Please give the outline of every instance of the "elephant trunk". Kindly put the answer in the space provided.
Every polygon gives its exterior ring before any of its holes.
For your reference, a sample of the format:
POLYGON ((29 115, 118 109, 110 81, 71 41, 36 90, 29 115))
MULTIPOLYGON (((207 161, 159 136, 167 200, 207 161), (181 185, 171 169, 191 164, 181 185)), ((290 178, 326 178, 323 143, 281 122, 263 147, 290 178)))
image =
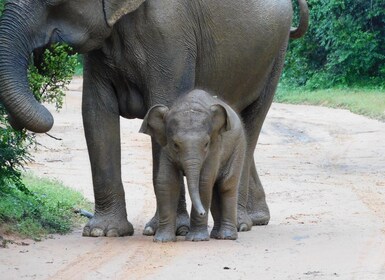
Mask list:
POLYGON ((191 159, 189 160, 185 160, 183 166, 184 170, 187 180, 188 188, 193 207, 194 207, 197 212, 200 216, 204 216, 206 215, 206 211, 203 206, 201 200, 199 190, 199 184, 201 164, 200 160, 195 159, 191 159))
POLYGON ((33 132, 42 133, 49 131, 53 125, 53 118, 49 111, 36 100, 30 89, 27 76, 28 65, 30 56, 36 42, 30 37, 29 27, 30 23, 26 21, 21 22, 19 18, 28 19, 29 11, 25 8, 19 6, 15 9, 10 2, 9 9, 6 9, 0 21, 0 101, 6 108, 10 116, 10 123, 16 129, 20 129, 25 128, 33 132), (21 12, 27 16, 21 17, 21 12))

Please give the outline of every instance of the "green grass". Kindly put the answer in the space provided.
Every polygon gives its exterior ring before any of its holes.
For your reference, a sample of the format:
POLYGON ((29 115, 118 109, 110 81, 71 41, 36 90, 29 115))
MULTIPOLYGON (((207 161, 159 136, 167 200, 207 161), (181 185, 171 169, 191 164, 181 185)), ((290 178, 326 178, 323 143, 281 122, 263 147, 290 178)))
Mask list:
POLYGON ((83 74, 83 66, 82 64, 78 64, 75 69, 74 77, 75 76, 82 76, 83 74))
POLYGON ((311 90, 287 88, 280 86, 275 97, 275 101, 281 103, 300 104, 317 105, 335 108, 342 108, 347 109, 354 113, 360 114, 372 118, 385 121, 385 90, 365 89, 330 89, 310 91, 311 90))
POLYGON ((86 201, 80 193, 66 187, 57 181, 53 181, 37 178, 27 174, 23 179, 23 181, 32 194, 28 195, 12 187, 7 193, 0 193, 0 234, 15 235, 25 238, 31 238, 37 240, 47 235, 56 233, 63 234, 70 232, 72 228, 87 220, 78 216, 72 211, 76 208, 80 208, 90 210, 92 207, 90 202, 86 201))

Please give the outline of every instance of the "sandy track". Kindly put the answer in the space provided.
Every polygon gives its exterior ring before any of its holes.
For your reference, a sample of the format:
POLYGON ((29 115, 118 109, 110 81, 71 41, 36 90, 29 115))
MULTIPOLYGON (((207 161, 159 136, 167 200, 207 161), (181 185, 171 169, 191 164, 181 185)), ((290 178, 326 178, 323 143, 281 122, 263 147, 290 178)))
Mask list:
MULTIPOLYGON (((180 238, 176 243, 161 244, 153 243, 152 238, 141 235, 145 222, 153 215, 155 201, 151 181, 151 157, 149 137, 137 133, 141 122, 137 120, 122 120, 122 147, 123 179, 125 186, 129 220, 134 224, 136 234, 132 237, 116 238, 82 238, 80 229, 67 236, 57 236, 42 242, 29 242, 28 246, 11 245, 6 249, 0 249, 0 279, 182 279, 201 279, 207 277, 217 279, 385 279, 385 124, 343 111, 317 107, 273 104, 262 133, 256 153, 256 160, 261 179, 264 184, 272 216, 270 225, 262 227, 254 227, 251 232, 241 233, 237 241, 213 241, 197 243, 187 242, 180 238)), ((51 134, 63 140, 57 141, 44 135, 39 137, 40 146, 34 154, 37 161, 28 168, 41 176, 57 178, 92 199, 91 176, 82 128, 80 111, 81 81, 76 79, 71 85, 64 108, 59 114, 55 113, 55 125, 51 134)))

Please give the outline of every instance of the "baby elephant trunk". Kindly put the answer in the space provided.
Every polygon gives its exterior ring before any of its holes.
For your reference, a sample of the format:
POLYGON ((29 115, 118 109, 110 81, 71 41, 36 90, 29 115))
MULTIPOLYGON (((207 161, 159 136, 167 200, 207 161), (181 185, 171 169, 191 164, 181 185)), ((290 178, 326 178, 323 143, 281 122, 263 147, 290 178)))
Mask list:
POLYGON ((198 214, 202 217, 206 215, 206 212, 202 204, 199 191, 199 180, 200 176, 201 162, 198 160, 186 160, 184 165, 184 169, 187 180, 188 188, 193 207, 194 207, 198 214))

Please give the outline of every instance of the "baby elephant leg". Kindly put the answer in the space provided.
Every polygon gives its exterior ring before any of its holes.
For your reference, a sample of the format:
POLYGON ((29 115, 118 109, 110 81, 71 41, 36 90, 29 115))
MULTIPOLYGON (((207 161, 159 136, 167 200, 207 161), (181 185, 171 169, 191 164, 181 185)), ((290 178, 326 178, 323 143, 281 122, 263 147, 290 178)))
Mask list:
POLYGON ((165 242, 176 241, 176 216, 179 194, 180 191, 178 181, 178 170, 169 163, 168 161, 164 160, 157 178, 155 187, 155 191, 159 215, 159 226, 155 234, 154 239, 155 242, 165 242))
POLYGON ((196 211, 193 206, 191 211, 190 226, 190 230, 186 236, 186 240, 191 241, 209 241, 208 224, 208 210, 210 206, 212 194, 212 186, 208 187, 204 186, 200 188, 200 193, 202 204, 206 211, 206 214, 202 216, 196 211))
POLYGON ((238 238, 237 227, 237 178, 229 178, 221 183, 218 187, 218 196, 217 207, 220 212, 219 218, 220 216, 220 223, 215 222, 213 230, 211 234, 211 238, 221 239, 234 240, 238 238), (219 228, 215 225, 219 224, 219 228))
POLYGON ((210 238, 217 238, 221 223, 222 218, 221 215, 221 210, 219 193, 217 184, 214 186, 212 199, 211 206, 211 212, 214 222, 213 228, 210 234, 210 238))

